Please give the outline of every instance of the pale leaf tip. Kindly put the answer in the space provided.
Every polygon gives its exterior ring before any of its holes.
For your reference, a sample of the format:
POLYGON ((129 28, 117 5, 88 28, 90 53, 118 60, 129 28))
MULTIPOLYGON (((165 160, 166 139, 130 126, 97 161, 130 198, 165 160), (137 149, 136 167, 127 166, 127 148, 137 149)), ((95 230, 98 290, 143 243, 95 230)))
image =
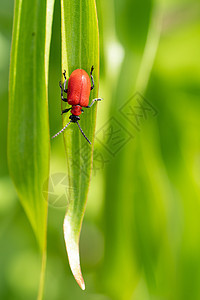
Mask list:
POLYGON ((85 290, 85 285, 84 280, 82 276, 80 265, 80 263, 76 264, 76 262, 75 262, 70 259, 69 252, 68 253, 70 267, 75 279, 82 290, 85 290))
POLYGON ((78 284, 82 290, 85 290, 85 284, 82 275, 80 265, 79 248, 79 244, 75 237, 71 222, 68 220, 67 216, 65 216, 64 223, 64 236, 69 262, 70 267, 74 277, 78 284))
POLYGON ((78 280, 76 279, 77 282, 82 290, 85 290, 85 284, 82 276, 81 274, 81 278, 78 280))

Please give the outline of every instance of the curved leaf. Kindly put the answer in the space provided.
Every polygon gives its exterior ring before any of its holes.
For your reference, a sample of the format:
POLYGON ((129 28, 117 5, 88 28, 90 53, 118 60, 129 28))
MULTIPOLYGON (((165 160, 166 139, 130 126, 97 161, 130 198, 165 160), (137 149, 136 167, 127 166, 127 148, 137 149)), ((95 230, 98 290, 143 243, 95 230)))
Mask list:
MULTIPOLYGON (((80 132, 77 124, 72 124, 64 131, 64 139, 67 159, 70 190, 70 197, 68 209, 64 221, 64 234, 69 261, 72 272, 76 280, 81 288, 85 290, 85 286, 80 269, 79 248, 79 237, 84 213, 90 178, 92 162, 92 156, 96 114, 96 103, 89 109, 85 109, 84 113, 81 117, 80 124, 85 134, 93 144, 89 145, 80 132)), ((62 20, 62 71, 66 70, 67 79, 72 71, 78 68, 84 69, 89 74, 92 65, 94 66, 94 70, 93 74, 95 83, 95 88, 91 92, 90 97, 90 101, 97 97, 99 70, 99 41, 97 17, 95 0, 83 0, 79 2, 72 0, 61 0, 62 20)), ((69 122, 69 113, 63 117, 63 127, 69 122)), ((61 107, 66 109, 66 103, 61 107)))
POLYGON ((24 208, 32 226, 38 241, 40 248, 43 253, 43 258, 41 276, 41 284, 38 299, 42 298, 43 283, 46 257, 46 237, 47 215, 47 202, 42 193, 45 181, 47 186, 47 180, 49 172, 49 127, 47 97, 47 80, 50 42, 54 0, 35 0, 31 1, 20 0, 16 0, 15 5, 15 9, 11 57, 9 91, 10 92, 9 103, 8 144, 8 154, 9 170, 17 190, 19 198, 24 208))

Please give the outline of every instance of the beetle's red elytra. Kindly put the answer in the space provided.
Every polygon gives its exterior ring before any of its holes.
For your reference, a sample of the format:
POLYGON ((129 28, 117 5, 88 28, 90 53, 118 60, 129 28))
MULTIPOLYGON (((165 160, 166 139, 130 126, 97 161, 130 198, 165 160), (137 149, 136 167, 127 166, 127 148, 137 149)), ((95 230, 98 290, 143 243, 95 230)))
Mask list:
POLYGON ((89 99, 91 88, 91 86, 90 79, 88 75, 84 70, 80 69, 77 69, 73 71, 69 78, 67 95, 68 103, 69 104, 73 106, 74 105, 79 105, 83 107, 87 107, 89 103, 89 99))
POLYGON ((77 123, 78 126, 82 134, 89 143, 91 144, 91 143, 82 130, 78 121, 80 118, 79 116, 83 111, 82 107, 89 108, 97 101, 101 101, 103 99, 101 98, 94 98, 89 106, 89 100, 90 92, 94 87, 94 80, 92 74, 94 68, 92 65, 90 73, 90 77, 85 70, 81 69, 77 69, 72 72, 69 78, 68 84, 68 88, 66 90, 66 84, 67 80, 66 76, 66 72, 65 69, 63 75, 65 79, 64 84, 64 89, 60 81, 59 85, 61 89, 61 98, 63 101, 68 103, 71 107, 66 109, 62 111, 62 114, 67 112, 71 110, 71 114, 69 118, 70 122, 66 124, 66 126, 51 138, 55 138, 57 136, 67 128, 70 123, 77 123), (64 98, 64 93, 67 93, 67 98, 64 98), (92 85, 91 84, 90 79, 91 77, 92 85))

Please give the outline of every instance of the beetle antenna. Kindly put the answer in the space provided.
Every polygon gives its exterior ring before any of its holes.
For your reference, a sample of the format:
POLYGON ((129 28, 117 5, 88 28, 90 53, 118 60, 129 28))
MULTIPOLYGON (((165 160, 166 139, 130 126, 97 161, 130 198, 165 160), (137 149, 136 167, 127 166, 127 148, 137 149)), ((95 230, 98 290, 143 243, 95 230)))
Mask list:
POLYGON ((91 143, 84 133, 80 126, 80 125, 77 120, 76 122, 82 134, 89 143, 90 145, 91 143))
POLYGON ((70 122, 66 124, 64 128, 63 128, 56 134, 51 138, 53 139, 54 138, 64 131, 72 121, 70 119, 70 122))

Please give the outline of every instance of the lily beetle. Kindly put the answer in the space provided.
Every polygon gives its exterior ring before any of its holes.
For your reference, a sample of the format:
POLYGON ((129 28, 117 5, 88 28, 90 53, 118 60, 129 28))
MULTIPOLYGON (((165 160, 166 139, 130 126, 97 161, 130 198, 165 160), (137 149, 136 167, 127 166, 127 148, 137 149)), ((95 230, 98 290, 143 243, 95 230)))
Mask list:
POLYGON ((85 70, 81 69, 77 69, 72 72, 69 78, 68 84, 68 88, 66 89, 67 78, 66 77, 66 73, 65 69, 63 75, 65 80, 64 83, 64 87, 63 89, 62 84, 63 83, 59 82, 59 85, 61 89, 61 98, 63 101, 68 103, 71 107, 63 110, 61 114, 66 113, 71 110, 71 115, 69 116, 70 122, 65 125, 59 132, 52 137, 53 138, 54 138, 64 131, 69 125, 71 123, 76 123, 85 139, 91 144, 91 143, 82 130, 78 121, 80 120, 80 116, 83 111, 82 107, 86 108, 90 108, 96 101, 99 101, 103 99, 101 98, 94 98, 89 106, 89 100, 90 92, 94 87, 94 81, 92 73, 94 69, 92 65, 90 73, 90 77, 89 76, 85 70), (64 97, 64 93, 67 93, 67 98, 64 97), (92 85, 91 84, 90 79, 91 77, 92 85))

